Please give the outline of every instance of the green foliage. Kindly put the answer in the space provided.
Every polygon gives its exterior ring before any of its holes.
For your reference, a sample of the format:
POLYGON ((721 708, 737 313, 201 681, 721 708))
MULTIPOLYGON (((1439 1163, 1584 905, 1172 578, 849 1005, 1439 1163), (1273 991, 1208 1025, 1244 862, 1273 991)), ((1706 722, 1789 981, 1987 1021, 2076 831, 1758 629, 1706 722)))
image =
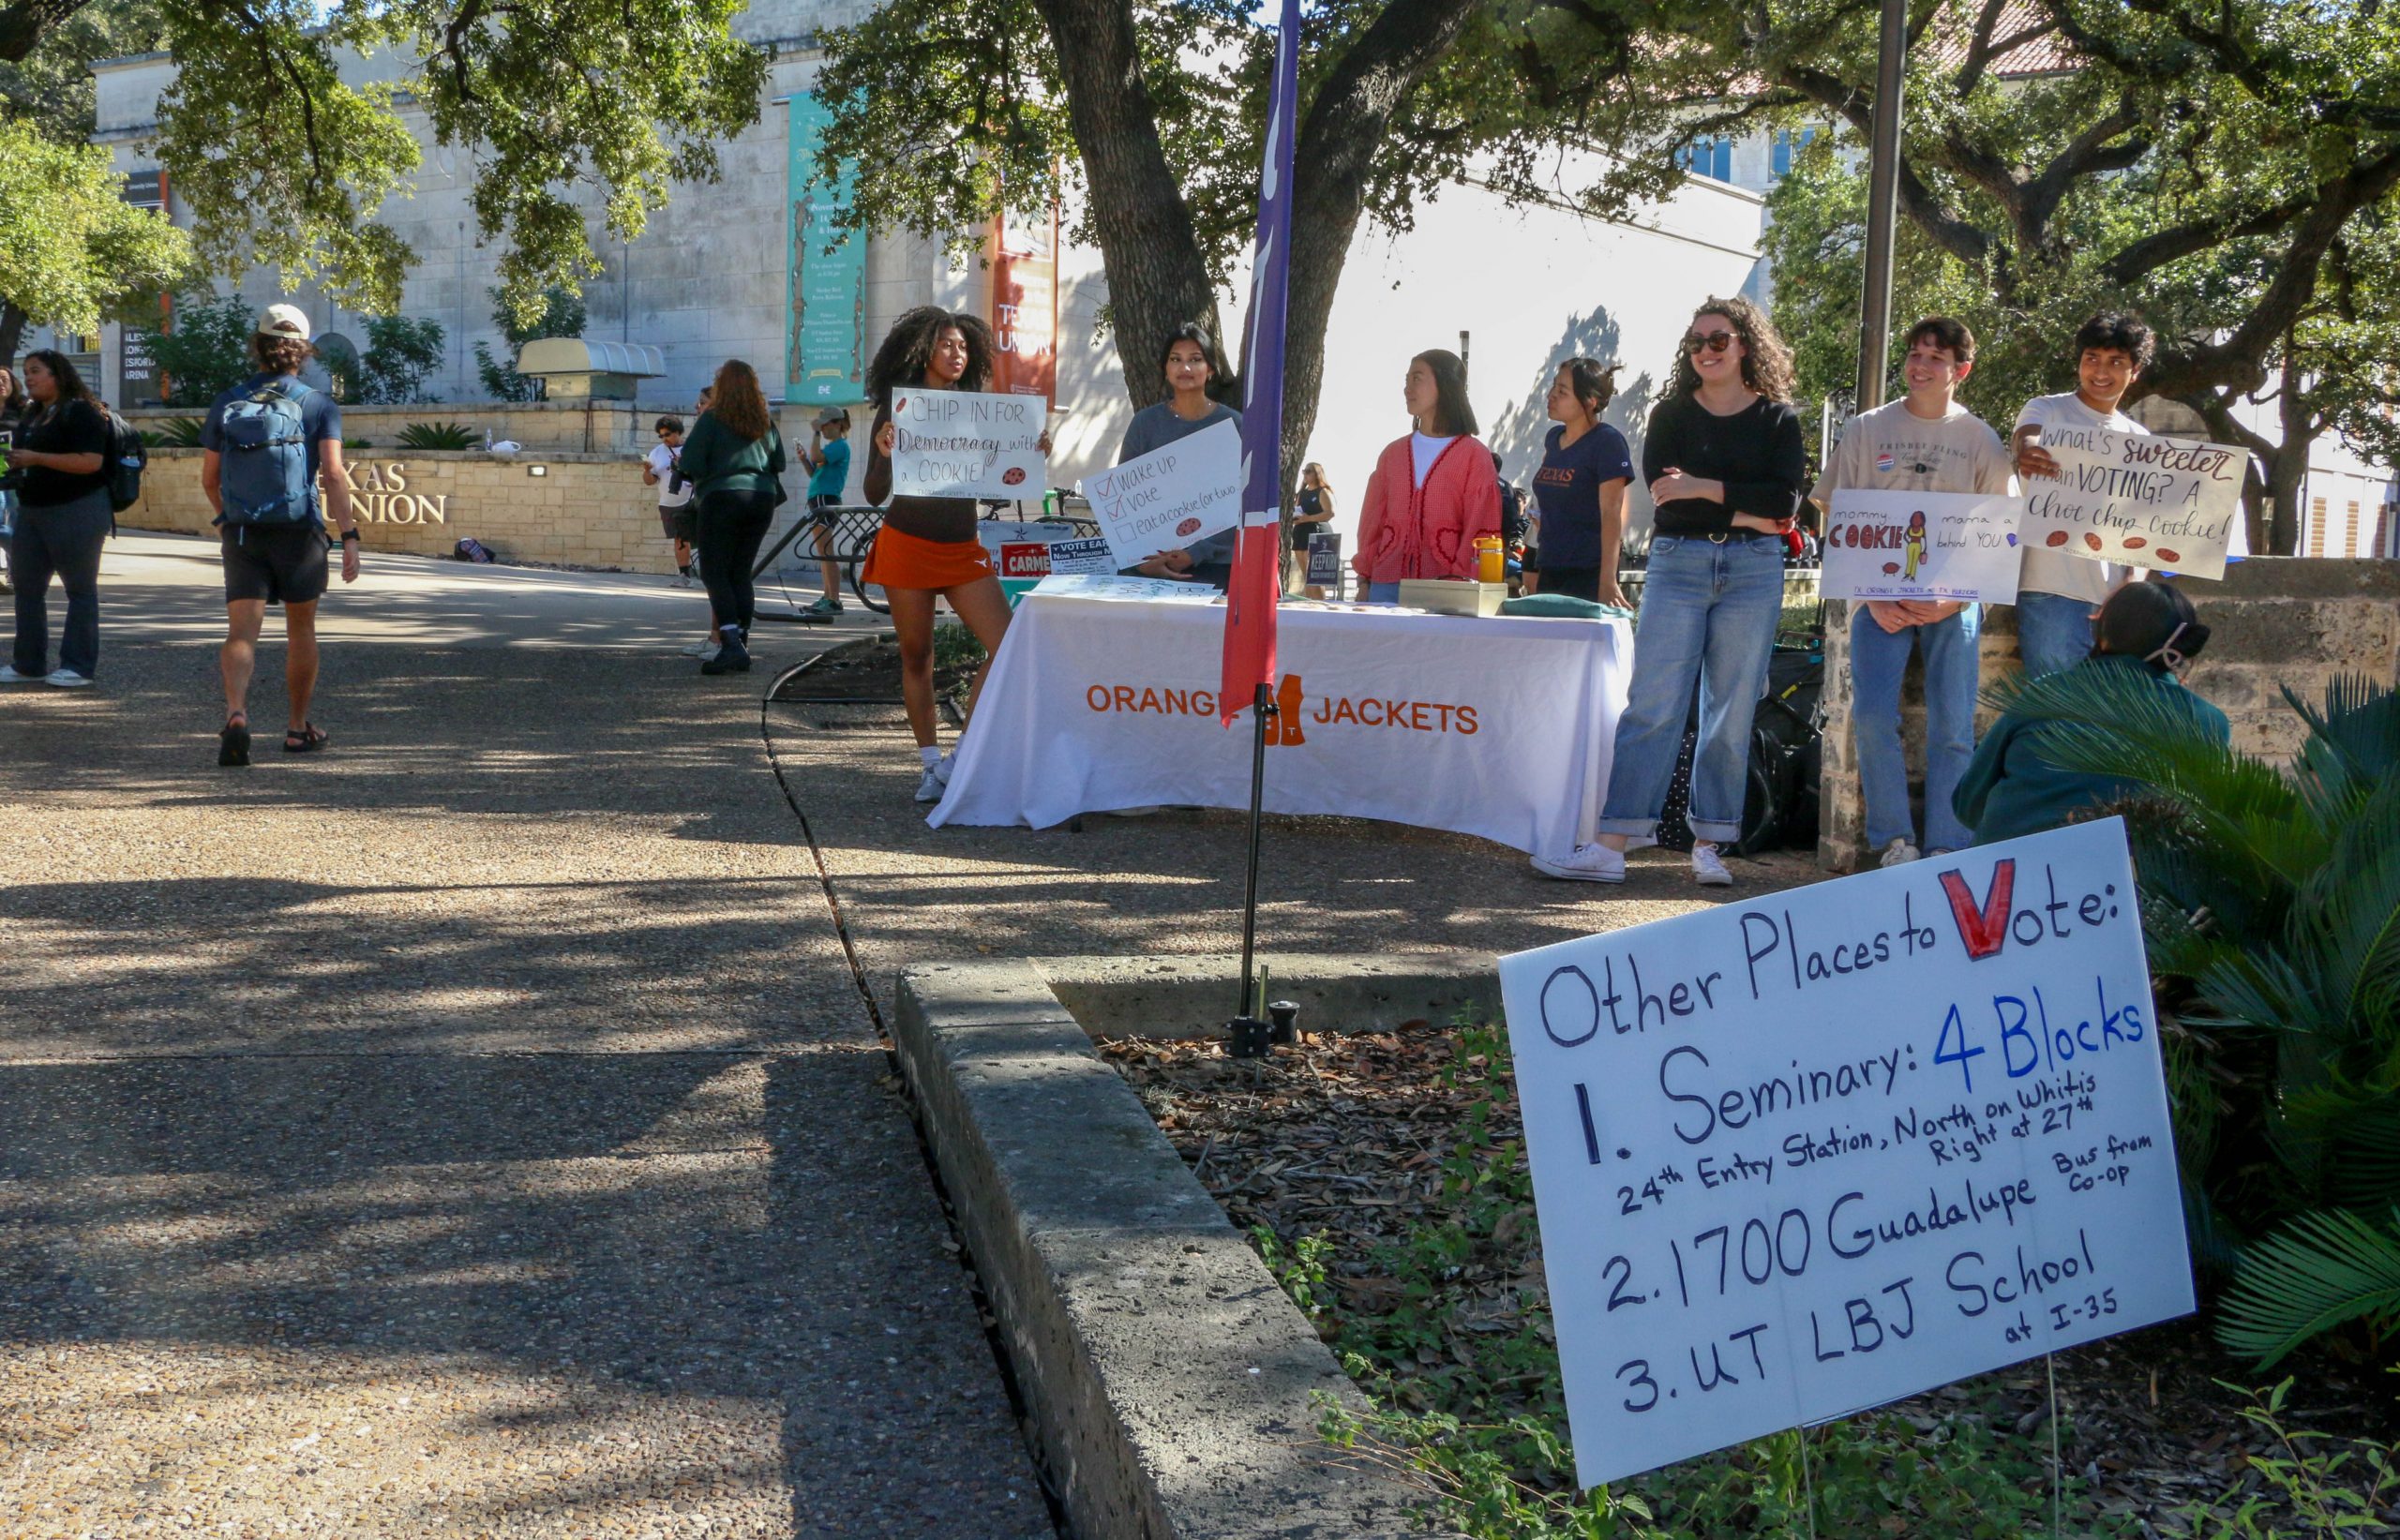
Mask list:
MULTIPOLYGON (((374 219, 385 199, 404 190, 419 161, 419 148, 398 114, 402 94, 428 120, 434 142, 474 167, 472 203, 479 236, 506 245, 500 270, 514 311, 532 317, 546 284, 572 285, 600 270, 590 223, 572 195, 581 186, 599 189, 606 231, 620 241, 638 236, 675 182, 715 179, 718 144, 755 120, 769 58, 731 33, 742 0, 552 0, 541 6, 485 6, 477 0, 259 0, 240 7, 158 0, 166 44, 179 60, 179 78, 160 99, 156 150, 195 218, 201 257, 231 277, 255 262, 278 267, 287 282, 322 281, 350 308, 394 314, 412 256, 396 233, 374 219), (409 61, 392 82, 345 81, 338 61, 350 54, 409 61)), ((0 7, 0 60, 24 59, 89 5, 71 0, 17 0, 0 7)))
POLYGON ((1988 693, 1996 706, 2050 723, 2043 752, 2064 769, 2125 778, 2141 788, 2124 810, 2139 872, 2152 974, 2182 1024, 2175 1051, 2177 1141, 2204 1262, 2232 1257, 2237 1287, 2219 1329, 2228 1344, 2270 1363, 2314 1337, 2362 1321, 2386 1349, 2400 1320, 2400 1236, 2382 1217, 2400 1203, 2400 692, 2356 678, 2336 679, 2320 707, 2284 692, 2309 732, 2288 770, 2217 744, 2130 670, 2080 668, 2033 680, 2011 680, 1988 693))
POLYGON ((482 433, 465 424, 443 421, 431 423, 412 422, 404 426, 396 440, 399 447, 419 450, 465 450, 478 447, 482 442, 482 433))
POLYGON ((933 635, 933 665, 938 674, 948 671, 972 669, 986 661, 988 654, 971 630, 962 623, 952 621, 936 626, 933 635))
POLYGON ((369 317, 365 324, 369 346, 358 363, 354 399, 370 402, 401 403, 421 400, 422 381, 442 362, 444 328, 431 320, 396 317, 369 317))
POLYGON ((165 405, 205 406, 223 391, 242 382, 254 372, 247 351, 257 318, 249 305, 238 296, 214 297, 196 295, 176 300, 172 332, 145 323, 138 328, 154 361, 168 381, 165 405))
POLYGON ((200 448, 202 425, 202 419, 188 416, 165 419, 157 430, 142 430, 141 435, 145 444, 155 447, 200 448))
POLYGON ((478 341, 474 348, 480 381, 492 399, 516 403, 544 398, 544 381, 517 372, 513 363, 525 343, 543 337, 580 337, 587 322, 587 308, 580 292, 554 284, 544 291, 541 312, 530 321, 520 321, 502 290, 492 290, 494 323, 501 327, 509 346, 506 357, 494 356, 487 343, 478 341))
POLYGON ((2229 1490, 2214 1505, 2186 1507, 2180 1516, 2192 1525, 2193 1540, 2283 1540, 2289 1535, 2332 1536, 2389 1533, 2384 1516, 2400 1498, 2400 1444, 2350 1440, 2285 1427, 2284 1407, 2294 1382, 2288 1378, 2266 1392, 2243 1391, 2251 1403, 2240 1411, 2243 1420, 2269 1434, 2279 1454, 2251 1456, 2246 1466, 2301 1523, 2297 1530, 2271 1513, 2263 1493, 2249 1490, 2247 1482, 2229 1490))
POLYGON ((36 321, 73 332, 97 332, 104 315, 136 294, 152 294, 172 284, 189 260, 189 240, 157 213, 130 207, 120 197, 122 183, 104 147, 56 143, 32 124, 0 117, 0 305, 15 307, 36 321))
POLYGON ((158 0, 92 0, 45 35, 39 45, 16 63, 0 56, 0 116, 28 124, 61 144, 86 143, 95 128, 95 82, 88 67, 95 61, 148 52, 162 46, 165 26, 158 0))

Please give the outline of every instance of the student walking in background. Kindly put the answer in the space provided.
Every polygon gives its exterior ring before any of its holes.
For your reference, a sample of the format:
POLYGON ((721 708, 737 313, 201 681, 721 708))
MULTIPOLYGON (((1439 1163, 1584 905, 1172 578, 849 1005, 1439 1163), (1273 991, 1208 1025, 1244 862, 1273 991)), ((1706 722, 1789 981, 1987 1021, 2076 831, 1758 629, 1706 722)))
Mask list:
POLYGON ((1534 493, 1540 509, 1539 567, 1526 574, 1527 591, 1570 596, 1630 609, 1619 586, 1618 572, 1625 524, 1628 487, 1634 473, 1628 446, 1621 432, 1599 418, 1613 396, 1619 366, 1603 366, 1592 358, 1576 358, 1558 367, 1548 395, 1548 413, 1554 426, 1548 433, 1542 463, 1534 479, 1534 493))
MULTIPOLYGON (((1953 796, 1973 753, 1981 613, 1975 604, 1946 601, 1869 601, 1853 606, 1850 627, 1853 724, 1865 803, 1868 840, 1885 868, 1962 848, 1972 835, 1953 810, 1953 796), (1917 844, 1900 725, 1901 683, 1912 650, 1922 657, 1927 716, 1924 845, 1917 844)), ((1950 317, 1921 320, 1908 333, 1903 368, 1907 396, 1852 418, 1811 495, 1828 512, 1838 490, 1887 490, 1951 494, 2010 494, 2015 486, 2009 456, 1993 429, 1956 401, 1956 392, 1972 371, 1976 341, 1967 325, 1950 317)))
POLYGON ((1799 420, 1790 403, 1793 380, 1791 353, 1762 312, 1745 298, 1712 299, 1696 313, 1682 341, 1669 394, 1650 417, 1642 462, 1658 514, 1636 633, 1634 665, 1596 842, 1561 857, 1535 856, 1533 865, 1549 875, 1577 880, 1621 883, 1629 839, 1654 836, 1678 757, 1696 682, 1701 723, 1690 784, 1691 864, 1702 886, 1732 884, 1716 846, 1740 835, 1753 711, 1763 686, 1783 596, 1784 531, 1792 526, 1806 487, 1806 451, 1799 420))
POLYGON ((248 765, 251 736, 246 707, 267 605, 280 603, 285 615, 288 726, 281 744, 287 754, 317 752, 330 740, 309 715, 321 662, 315 625, 318 604, 329 586, 326 512, 338 527, 343 582, 355 582, 360 573, 360 544, 342 453, 342 423, 338 402, 299 381, 298 371, 314 354, 308 318, 293 305, 275 305, 262 316, 248 347, 257 374, 216 397, 202 424, 201 486, 218 517, 229 632, 219 654, 226 716, 219 737, 219 767, 248 765))
MULTIPOLYGON (((1237 410, 1215 400, 1207 393, 1218 371, 1213 339, 1205 329, 1189 323, 1171 333, 1161 358, 1161 370, 1171 394, 1169 399, 1137 411, 1122 439, 1117 463, 1120 464, 1222 423, 1231 422, 1238 433, 1242 418, 1237 410)), ((1237 531, 1230 529, 1203 538, 1191 546, 1159 552, 1129 570, 1132 575, 1203 582, 1222 590, 1229 583, 1237 531)))
POLYGON ((1404 578, 1478 578, 1476 539, 1499 534, 1501 518, 1499 486, 1492 452, 1477 438, 1478 423, 1466 395, 1464 364, 1455 353, 1432 349, 1411 359, 1402 395, 1413 430, 1383 450, 1363 498, 1358 553, 1352 561, 1371 602, 1396 603, 1404 578))
MULTIPOLYGON (((2078 387, 2074 391, 2032 398, 2021 409, 2011 439, 2018 469, 2032 494, 2037 479, 2057 477, 2059 465, 2041 444, 2045 429, 2104 430, 2122 435, 2145 435, 2150 431, 2118 408, 2152 358, 2154 343, 2149 327, 2128 315, 2100 314, 2087 320, 2073 339, 2078 387)), ((2036 675, 2070 668, 2088 655, 2094 638, 2093 619, 2103 602, 2126 575, 2115 565, 2027 544, 2023 546, 2017 610, 2021 665, 2036 675)))
POLYGON ((682 474, 692 485, 697 504, 699 561, 719 641, 719 651, 702 661, 701 673, 713 676, 749 670, 752 662, 745 644, 757 610, 752 569, 776 507, 786 499, 780 481, 787 463, 784 447, 751 365, 729 359, 716 371, 712 403, 694 426, 682 455, 682 474))
MULTIPOLYGON (((950 391, 982 391, 990 379, 998 346, 987 325, 977 316, 929 306, 908 310, 895 322, 868 368, 867 386, 876 409, 863 489, 869 503, 888 504, 862 578, 884 588, 901 655, 904 705, 921 756, 922 775, 914 797, 920 802, 938 802, 948 783, 950 760, 938 748, 933 678, 933 634, 937 602, 945 599, 987 651, 968 695, 969 714, 1008 627, 1010 611, 996 571, 976 532, 978 509, 974 499, 892 495, 892 456, 898 437, 892 411, 893 391, 916 387, 950 391)), ((1046 432, 1038 442, 1045 455, 1051 444, 1046 432)))
POLYGON ((681 583, 687 585, 694 580, 690 521, 698 512, 691 507, 691 487, 679 474, 682 445, 685 432, 684 419, 670 414, 659 417, 654 424, 656 441, 648 452, 643 461, 643 483, 656 490, 662 531, 671 543, 681 583))
POLYGON ((27 352, 23 361, 24 405, 6 461, 16 500, 8 563, 14 589, 15 636, 11 663, 0 668, 0 683, 40 682, 63 689, 89 687, 96 678, 99 638, 99 571, 103 543, 114 526, 102 463, 111 439, 106 418, 68 358, 53 349, 27 352), (67 609, 55 671, 48 665, 47 590, 54 576, 66 592, 67 609))
POLYGON ((1292 532, 1294 569, 1289 588, 1302 592, 1306 598, 1325 599, 1322 587, 1306 583, 1310 536, 1329 530, 1337 511, 1333 491, 1319 462, 1310 462, 1302 466, 1299 487, 1296 495, 1292 532))
POLYGON ((807 500, 811 542, 820 561, 823 596, 808 607, 806 613, 827 617, 840 614, 843 608, 839 596, 839 571, 832 558, 833 525, 848 486, 851 451, 847 438, 851 425, 847 410, 829 406, 819 411, 815 423, 810 448, 802 452, 802 463, 810 472, 807 500))

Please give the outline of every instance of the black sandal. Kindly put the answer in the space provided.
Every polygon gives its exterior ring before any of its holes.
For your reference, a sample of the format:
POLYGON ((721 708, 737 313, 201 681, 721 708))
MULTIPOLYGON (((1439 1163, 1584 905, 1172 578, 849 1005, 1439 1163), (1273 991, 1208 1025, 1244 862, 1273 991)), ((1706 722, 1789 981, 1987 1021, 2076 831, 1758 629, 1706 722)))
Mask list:
POLYGON ((283 749, 288 755, 314 752, 323 747, 329 740, 328 735, 314 727, 313 724, 305 724, 302 728, 289 729, 284 737, 283 749))
POLYGON ((219 767, 243 767, 248 765, 251 736, 246 716, 238 720, 230 715, 220 732, 219 767))

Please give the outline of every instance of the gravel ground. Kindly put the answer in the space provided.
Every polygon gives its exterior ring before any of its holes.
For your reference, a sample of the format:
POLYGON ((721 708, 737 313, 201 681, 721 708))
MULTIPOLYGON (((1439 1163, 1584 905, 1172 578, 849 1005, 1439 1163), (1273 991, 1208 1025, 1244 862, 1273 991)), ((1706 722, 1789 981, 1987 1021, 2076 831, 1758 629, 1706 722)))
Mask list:
MULTIPOLYGON (((318 721, 336 736, 325 755, 288 761, 264 736, 249 772, 214 768, 213 648, 186 644, 215 571, 178 547, 140 576, 172 606, 109 610, 100 690, 0 695, 0 797, 13 838, 0 844, 0 1534, 15 1540, 181 1533, 249 1536, 762 1535, 1049 1536, 1053 1530, 918 1148, 757 726, 762 675, 701 684, 631 609, 611 648, 527 646, 504 574, 488 606, 440 563, 442 631, 416 625, 411 564, 379 557, 374 590, 334 595, 356 633, 331 651, 318 721)), ((260 723, 280 723, 279 646, 265 649, 260 723)), ((766 639, 762 669, 812 642, 790 630, 766 639)), ((608 593, 596 585, 579 623, 609 633, 608 593)))

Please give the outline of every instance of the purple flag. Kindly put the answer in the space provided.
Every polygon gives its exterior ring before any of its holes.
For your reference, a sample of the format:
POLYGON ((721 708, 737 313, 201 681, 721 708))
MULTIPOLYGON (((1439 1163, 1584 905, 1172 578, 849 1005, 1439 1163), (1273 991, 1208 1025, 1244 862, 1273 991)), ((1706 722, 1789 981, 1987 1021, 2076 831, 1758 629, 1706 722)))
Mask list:
POLYGON ((1228 726, 1263 683, 1272 685, 1276 669, 1277 601, 1281 591, 1280 502, 1285 484, 1280 462, 1297 91, 1299 15, 1298 0, 1282 0, 1264 159, 1250 310, 1243 419, 1243 501, 1228 603, 1218 704, 1222 723, 1228 726))

